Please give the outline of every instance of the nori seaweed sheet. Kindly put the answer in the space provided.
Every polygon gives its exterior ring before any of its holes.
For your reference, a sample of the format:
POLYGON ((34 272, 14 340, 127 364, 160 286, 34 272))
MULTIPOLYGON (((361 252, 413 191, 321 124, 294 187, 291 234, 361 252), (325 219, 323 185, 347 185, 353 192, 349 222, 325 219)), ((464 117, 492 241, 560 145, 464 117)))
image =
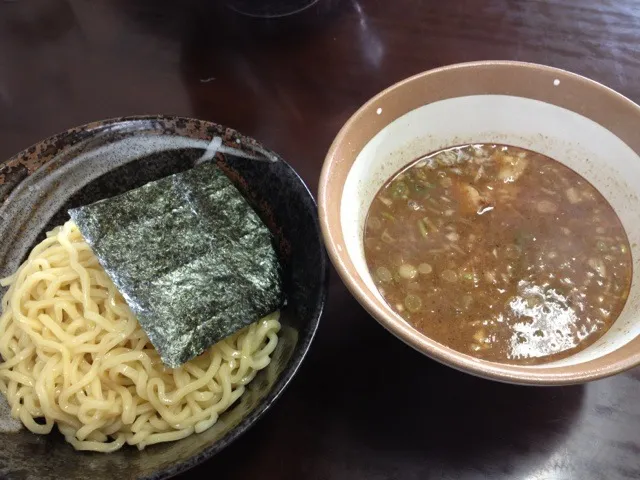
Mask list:
POLYGON ((284 300, 280 267, 269 230, 225 174, 214 163, 204 163, 188 171, 161 179, 115 197, 68 211, 71 217, 136 316, 166 365, 174 368, 198 355, 213 344, 279 308, 284 300))

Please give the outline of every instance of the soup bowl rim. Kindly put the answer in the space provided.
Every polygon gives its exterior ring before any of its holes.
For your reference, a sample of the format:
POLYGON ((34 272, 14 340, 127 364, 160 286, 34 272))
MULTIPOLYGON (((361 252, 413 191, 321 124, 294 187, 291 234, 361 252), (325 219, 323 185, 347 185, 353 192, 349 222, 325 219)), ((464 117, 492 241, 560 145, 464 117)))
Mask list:
MULTIPOLYGON (((370 315, 392 334, 408 345, 432 359, 456 369, 484 378, 508 383, 543 386, 578 384, 617 374, 640 364, 640 349, 633 345, 640 341, 638 337, 624 346, 607 355, 573 365, 550 367, 543 365, 519 365, 486 361, 451 349, 431 339, 411 326, 398 315, 391 313, 389 308, 380 303, 365 284, 353 264, 344 242, 341 223, 341 193, 354 160, 360 149, 351 145, 355 130, 367 123, 373 123, 370 119, 387 107, 394 109, 388 97, 397 98, 403 89, 429 88, 432 79, 444 73, 464 75, 471 79, 474 71, 493 69, 501 69, 506 72, 514 69, 558 79, 558 83, 566 80, 588 91, 597 91, 610 102, 624 108, 640 121, 640 106, 612 89, 586 77, 557 68, 525 62, 490 60, 456 64, 425 71, 400 81, 389 87, 370 99, 349 118, 335 138, 325 158, 319 182, 318 199, 320 223, 330 259, 347 288, 370 315), (346 174, 337 170, 346 163, 346 174)), ((423 103, 416 103, 412 108, 419 108, 423 103)), ((381 129, 389 123, 371 128, 381 129)))

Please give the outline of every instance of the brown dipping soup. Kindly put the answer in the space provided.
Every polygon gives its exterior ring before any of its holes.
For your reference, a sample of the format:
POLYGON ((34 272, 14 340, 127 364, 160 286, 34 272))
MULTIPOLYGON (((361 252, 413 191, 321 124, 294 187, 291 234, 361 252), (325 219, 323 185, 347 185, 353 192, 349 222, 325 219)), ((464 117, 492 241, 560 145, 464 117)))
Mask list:
POLYGON ((490 144, 473 144, 439 151, 417 160, 394 176, 375 196, 366 219, 364 235, 365 257, 373 279, 386 302, 420 332, 446 346, 485 360, 518 364, 537 364, 560 359, 584 349, 603 335, 620 314, 629 293, 632 271, 629 243, 620 221, 610 205, 591 184, 571 169, 543 155, 516 147, 490 144))

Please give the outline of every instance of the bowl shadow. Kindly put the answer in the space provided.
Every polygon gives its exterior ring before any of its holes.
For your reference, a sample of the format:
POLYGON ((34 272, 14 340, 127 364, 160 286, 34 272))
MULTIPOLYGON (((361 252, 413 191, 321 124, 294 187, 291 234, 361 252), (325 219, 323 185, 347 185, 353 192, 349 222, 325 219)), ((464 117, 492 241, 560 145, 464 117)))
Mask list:
MULTIPOLYGON (((513 458, 550 455, 559 442, 565 438, 580 415, 584 393, 583 385, 560 387, 535 387, 511 385, 482 379, 439 364, 404 344, 375 322, 349 295, 345 290, 334 285, 331 302, 326 318, 338 318, 337 311, 352 311, 351 322, 329 325, 320 332, 310 365, 315 369, 300 380, 332 387, 321 389, 302 388, 310 394, 303 400, 335 417, 343 429, 344 447, 368 450, 368 459, 376 455, 420 458, 422 463, 440 466, 443 471, 513 470, 513 458)), ((528 462, 524 461, 517 464, 522 468, 528 462)))

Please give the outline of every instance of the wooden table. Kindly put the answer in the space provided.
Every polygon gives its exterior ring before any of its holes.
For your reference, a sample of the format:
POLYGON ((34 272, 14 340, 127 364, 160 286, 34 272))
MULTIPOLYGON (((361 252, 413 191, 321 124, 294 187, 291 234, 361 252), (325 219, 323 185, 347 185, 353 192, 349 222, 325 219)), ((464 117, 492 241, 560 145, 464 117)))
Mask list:
MULTIPOLYGON (((149 113, 164 113, 198 117, 233 126, 282 154, 294 166, 315 193, 322 160, 336 132, 355 109, 376 92, 409 75, 441 65, 480 59, 512 59, 543 63, 590 76, 640 103, 640 2, 636 0, 323 0, 313 9, 277 22, 249 21, 220 6, 221 1, 133 0, 0 0, 0 158, 6 158, 36 141, 72 126, 107 117, 149 113)), ((397 341, 362 310, 334 273, 331 281, 329 305, 309 356, 287 392, 259 424, 220 455, 186 474, 182 478, 251 479, 554 479, 640 479, 640 369, 583 386, 560 388, 528 388, 491 383, 439 365, 397 341)))

